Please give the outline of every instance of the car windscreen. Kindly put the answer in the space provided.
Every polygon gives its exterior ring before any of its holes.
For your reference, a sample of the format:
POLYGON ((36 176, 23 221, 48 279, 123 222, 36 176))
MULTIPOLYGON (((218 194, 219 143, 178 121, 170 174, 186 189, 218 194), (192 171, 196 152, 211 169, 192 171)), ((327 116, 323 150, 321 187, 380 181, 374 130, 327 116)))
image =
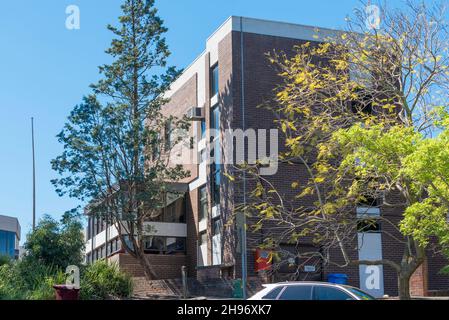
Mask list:
POLYGON ((270 292, 261 298, 264 299, 272 300, 276 299, 279 294, 284 287, 283 286, 279 286, 273 289, 274 290, 268 291, 270 292))
POLYGON ((351 287, 346 287, 347 291, 348 290, 362 300, 374 300, 376 299, 372 296, 358 289, 351 287))

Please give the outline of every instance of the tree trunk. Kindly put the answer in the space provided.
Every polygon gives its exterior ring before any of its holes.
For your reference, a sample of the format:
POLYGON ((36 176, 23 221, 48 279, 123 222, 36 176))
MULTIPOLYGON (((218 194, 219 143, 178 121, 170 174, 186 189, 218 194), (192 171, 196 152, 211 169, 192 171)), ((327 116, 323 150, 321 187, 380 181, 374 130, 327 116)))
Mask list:
MULTIPOLYGON (((146 258, 145 253, 140 250, 137 246, 137 243, 134 239, 133 244, 133 249, 128 246, 126 242, 123 238, 124 237, 120 236, 120 238, 122 245, 125 249, 125 252, 129 254, 135 259, 137 260, 142 267, 146 278, 148 280, 153 280, 157 278, 157 276, 150 262, 146 258)), ((121 235, 121 228, 119 228, 119 234, 121 235)))
POLYGON ((145 254, 139 254, 138 253, 137 258, 139 262, 143 268, 145 275, 146 279, 149 280, 154 280, 158 277, 157 276, 151 264, 145 256, 145 254))
POLYGON ((410 282, 411 274, 407 273, 399 273, 398 276, 398 281, 399 299, 402 300, 411 300, 410 291, 410 282))

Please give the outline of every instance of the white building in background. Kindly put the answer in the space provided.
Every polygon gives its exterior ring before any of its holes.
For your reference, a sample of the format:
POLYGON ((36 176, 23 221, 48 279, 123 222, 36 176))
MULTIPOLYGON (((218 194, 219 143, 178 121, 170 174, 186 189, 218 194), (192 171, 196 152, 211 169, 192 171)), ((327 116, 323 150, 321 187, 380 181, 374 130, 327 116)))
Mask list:
POLYGON ((19 259, 19 246, 21 233, 21 229, 20 224, 17 218, 8 216, 0 215, 0 256, 8 256, 14 259, 19 259))

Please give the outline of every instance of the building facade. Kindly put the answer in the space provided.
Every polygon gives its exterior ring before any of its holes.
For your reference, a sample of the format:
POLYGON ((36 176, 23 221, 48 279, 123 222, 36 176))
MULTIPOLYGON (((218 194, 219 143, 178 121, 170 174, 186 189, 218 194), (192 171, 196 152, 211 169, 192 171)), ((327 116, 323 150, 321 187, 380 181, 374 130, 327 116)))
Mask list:
POLYGON ((7 256, 13 259, 19 259, 19 247, 21 232, 21 228, 19 222, 17 218, 1 215, 0 216, 0 256, 7 256))
MULTIPOLYGON (((169 202, 160 221, 147 222, 157 231, 148 235, 147 252, 161 279, 180 278, 182 266, 186 266, 190 277, 198 279, 211 279, 218 278, 237 279, 246 274, 249 279, 265 277, 265 273, 256 271, 261 252, 256 249, 272 226, 266 225, 255 233, 244 230, 242 215, 235 215, 235 207, 245 202, 252 185, 242 182, 234 182, 226 177, 234 174, 236 154, 227 152, 229 146, 233 146, 235 152, 239 147, 227 131, 253 129, 274 140, 266 143, 269 147, 258 146, 257 153, 261 149, 268 159, 282 148, 281 138, 269 131, 276 128, 273 113, 258 107, 273 97, 273 91, 280 82, 277 72, 269 63, 265 53, 276 51, 292 54, 294 46, 307 42, 319 42, 331 36, 337 35, 339 31, 286 23, 232 16, 219 27, 206 41, 206 48, 172 85, 166 97, 170 99, 163 109, 163 113, 181 117, 187 114, 193 121, 187 137, 193 144, 189 151, 178 158, 191 175, 179 183, 185 187, 185 196, 169 202), (242 256, 246 260, 247 270, 242 270, 242 256), (242 250, 246 250, 246 255, 242 255, 242 250)), ((397 295, 397 276, 393 269, 382 266, 354 266, 343 269, 324 265, 319 259, 303 265, 298 279, 326 280, 329 273, 343 273, 348 275, 350 284, 362 288, 376 296, 397 295)), ((88 262, 107 257, 120 263, 122 268, 137 276, 143 273, 137 262, 122 251, 116 229, 90 217, 87 233, 86 258, 88 262)), ((374 260, 385 258, 401 261, 402 247, 387 237, 380 229, 358 234, 354 244, 353 259, 374 260)), ((412 279, 412 288, 416 294, 426 294, 428 290, 440 290, 449 289, 449 278, 438 273, 447 261, 430 253, 428 259, 412 279)), ((267 172, 274 186, 288 197, 292 180, 308 179, 306 169, 301 165, 287 167, 273 162, 268 162, 267 172)), ((353 216, 368 214, 372 216, 387 215, 400 219, 402 212, 397 209, 361 206, 353 216)), ((292 271, 286 266, 278 270, 275 276, 264 281, 280 281, 290 278, 292 271)), ((284 250, 309 250, 314 247, 307 243, 300 248, 286 244, 284 250)), ((244 155, 251 151, 244 143, 241 147, 244 155)), ((247 224, 255 222, 248 218, 247 224)), ((390 235, 395 230, 387 230, 390 235)), ((336 251, 336 260, 340 259, 336 251)))

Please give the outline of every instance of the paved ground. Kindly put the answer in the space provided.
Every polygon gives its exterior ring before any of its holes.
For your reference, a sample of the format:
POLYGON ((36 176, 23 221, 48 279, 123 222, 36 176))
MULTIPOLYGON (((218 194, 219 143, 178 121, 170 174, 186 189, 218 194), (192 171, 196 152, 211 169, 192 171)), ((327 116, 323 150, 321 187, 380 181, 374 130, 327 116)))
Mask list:
MULTIPOLYGON (((153 295, 149 296, 137 296, 130 298, 133 300, 183 300, 181 297, 177 296, 166 296, 153 295)), ((203 296, 199 297, 192 297, 184 300, 242 300, 240 299, 232 298, 212 297, 208 297, 203 296)), ((449 300, 449 299, 448 295, 444 297, 412 297, 412 300, 438 300, 445 301, 449 300)), ((378 299, 381 300, 398 300, 398 297, 387 297, 389 298, 378 299)))

